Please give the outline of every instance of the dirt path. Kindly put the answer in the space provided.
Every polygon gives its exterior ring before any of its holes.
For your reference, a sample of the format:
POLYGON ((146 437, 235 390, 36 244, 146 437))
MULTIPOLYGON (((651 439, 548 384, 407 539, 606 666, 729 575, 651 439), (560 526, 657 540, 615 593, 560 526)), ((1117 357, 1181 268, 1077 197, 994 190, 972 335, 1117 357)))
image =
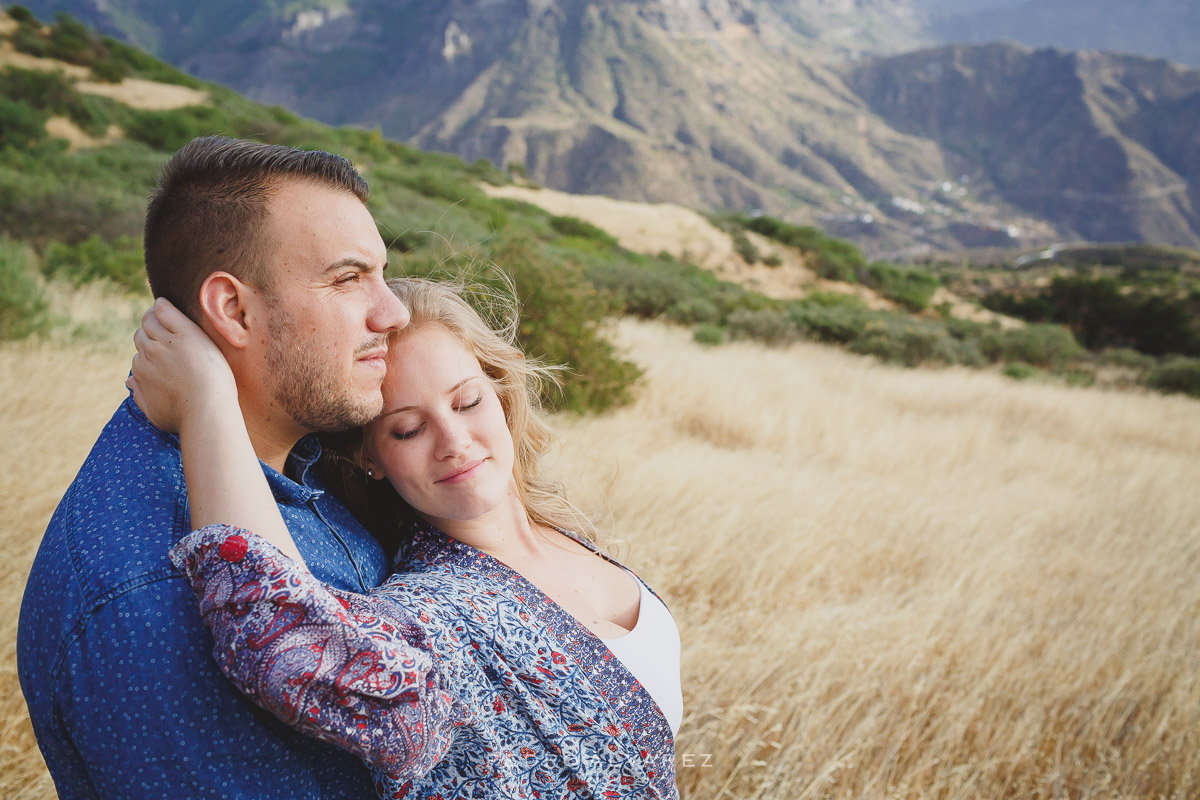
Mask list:
POLYGON ((679 205, 667 203, 653 204, 618 200, 603 196, 571 194, 554 190, 515 186, 498 187, 484 184, 482 188, 491 196, 511 198, 536 205, 554 214, 584 219, 616 237, 621 246, 634 252, 653 255, 663 252, 711 271, 722 278, 780 299, 798 298, 816 289, 857 294, 873 307, 890 307, 889 303, 865 288, 820 281, 797 253, 756 234, 747 235, 764 258, 774 256, 779 262, 776 267, 760 263, 750 264, 737 254, 731 236, 716 227, 700 213, 679 205))
MULTIPOLYGON (((203 91, 183 86, 161 83, 138 78, 127 78, 117 84, 94 81, 90 69, 56 60, 34 56, 15 50, 7 40, 0 43, 0 67, 11 66, 23 69, 47 71, 60 71, 69 78, 75 79, 74 88, 78 91, 107 97, 128 106, 142 110, 169 110, 194 105, 203 105, 209 102, 208 94, 203 91)), ((0 22, 12 22, 9 17, 0 14, 0 22)), ((0 35, 10 32, 16 23, 12 23, 8 32, 0 27, 0 35)))
POLYGON ((107 97, 128 106, 142 110, 168 110, 197 105, 207 105, 209 101, 207 92, 179 85, 167 84, 136 78, 127 78, 118 84, 89 81, 80 81, 74 87, 79 91, 107 97))

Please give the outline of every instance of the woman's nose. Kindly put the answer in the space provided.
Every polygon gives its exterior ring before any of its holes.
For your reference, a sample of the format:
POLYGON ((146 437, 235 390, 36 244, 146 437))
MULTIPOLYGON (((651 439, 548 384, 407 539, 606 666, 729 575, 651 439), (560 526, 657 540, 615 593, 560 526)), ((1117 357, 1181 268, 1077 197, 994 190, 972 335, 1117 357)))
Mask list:
POLYGON ((443 419, 438 426, 437 456, 442 459, 450 459, 460 456, 468 449, 471 439, 466 425, 454 414, 443 419))

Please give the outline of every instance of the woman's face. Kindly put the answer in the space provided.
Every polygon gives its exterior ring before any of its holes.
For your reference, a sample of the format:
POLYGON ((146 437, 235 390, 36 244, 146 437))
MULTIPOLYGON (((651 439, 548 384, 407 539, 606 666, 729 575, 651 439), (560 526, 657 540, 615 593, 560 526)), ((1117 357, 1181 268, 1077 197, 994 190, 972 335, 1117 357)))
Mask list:
POLYGON ((366 453, 369 467, 388 479, 408 504, 434 524, 447 520, 475 520, 499 509, 508 497, 513 478, 514 447, 501 404, 490 379, 483 372, 476 358, 443 326, 430 323, 408 331, 390 348, 382 391, 384 403, 383 414, 366 428, 366 453))

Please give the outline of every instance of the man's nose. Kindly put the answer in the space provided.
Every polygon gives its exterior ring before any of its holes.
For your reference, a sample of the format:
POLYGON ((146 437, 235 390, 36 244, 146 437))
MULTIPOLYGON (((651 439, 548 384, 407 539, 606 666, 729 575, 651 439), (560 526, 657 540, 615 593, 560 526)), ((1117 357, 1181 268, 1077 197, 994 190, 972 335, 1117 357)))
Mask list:
POLYGON ((411 317, 409 310, 405 305, 387 285, 380 276, 376 283, 374 302, 371 315, 368 321, 370 328, 376 332, 385 333, 402 329, 409 324, 411 317))

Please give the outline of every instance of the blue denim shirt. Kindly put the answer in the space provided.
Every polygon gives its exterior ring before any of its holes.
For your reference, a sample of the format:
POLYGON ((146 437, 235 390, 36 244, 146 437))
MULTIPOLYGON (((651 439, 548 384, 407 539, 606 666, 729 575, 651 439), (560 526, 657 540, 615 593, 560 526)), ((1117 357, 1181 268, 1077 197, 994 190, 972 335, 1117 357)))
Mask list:
MULTIPOLYGON (((167 559, 170 547, 191 530, 178 439, 153 427, 129 398, 109 421, 51 520, 36 557, 23 598, 18 635, 18 672, 37 740, 61 798, 288 798, 367 798, 375 796, 367 770, 354 756, 292 731, 249 703, 220 673, 209 653, 213 642, 199 615, 195 595, 167 559)), ((321 451, 313 436, 295 447, 287 465, 290 479, 263 465, 289 529, 315 576, 341 589, 364 593, 382 582, 388 572, 384 551, 336 498, 325 492, 313 466, 321 451)))

